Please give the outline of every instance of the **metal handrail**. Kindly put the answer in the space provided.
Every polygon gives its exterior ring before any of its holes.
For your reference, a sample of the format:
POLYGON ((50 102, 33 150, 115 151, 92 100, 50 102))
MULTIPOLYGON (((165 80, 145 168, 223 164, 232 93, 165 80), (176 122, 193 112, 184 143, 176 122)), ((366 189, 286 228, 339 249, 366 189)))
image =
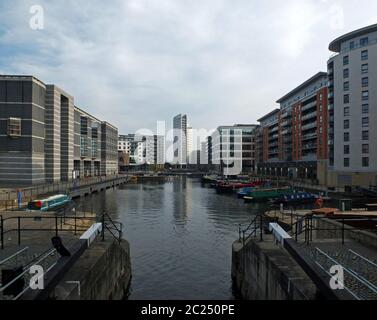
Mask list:
POLYGON ((28 248, 30 247, 26 247, 24 248, 12 255, 5 259, 1 261, 0 262, 0 266, 6 263, 10 260, 16 257, 22 253, 30 249, 28 248))
POLYGON ((246 241, 252 237, 257 235, 257 231, 260 230, 260 240, 263 241, 263 230, 262 232, 263 226, 263 216, 260 212, 251 222, 245 229, 242 229, 242 225, 239 225, 239 242, 242 242, 244 246, 246 242, 246 241), (247 236, 246 234, 246 233, 251 230, 251 231, 247 236), (259 226, 258 224, 259 221, 259 226))
MULTIPOLYGON (((320 249, 316 247, 316 252, 317 252, 324 256, 333 263, 342 267, 343 270, 352 277, 365 286, 371 291, 375 294, 377 294, 377 287, 369 281, 363 277, 361 276, 353 270, 346 267, 342 265, 337 261, 324 252, 320 249)), ((346 290, 353 296, 358 300, 361 300, 361 298, 349 288, 343 283, 345 282, 341 283, 346 290)), ((329 272, 317 261, 314 262, 327 273, 329 272)))

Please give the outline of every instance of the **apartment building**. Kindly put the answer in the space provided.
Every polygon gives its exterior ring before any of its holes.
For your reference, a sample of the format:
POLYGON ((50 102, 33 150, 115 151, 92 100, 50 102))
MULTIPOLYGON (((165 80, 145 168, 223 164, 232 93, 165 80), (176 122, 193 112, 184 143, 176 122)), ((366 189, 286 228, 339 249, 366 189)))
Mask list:
POLYGON ((229 176, 237 175, 243 173, 250 173, 254 172, 256 164, 255 159, 255 141, 252 134, 257 127, 257 125, 249 125, 237 124, 233 126, 221 126, 214 132, 209 140, 209 148, 208 153, 210 154, 209 158, 210 164, 212 169, 222 173, 223 174, 229 176))
POLYGON ((33 76, 0 75, 0 185, 5 187, 12 186, 28 186, 69 180, 80 177, 112 174, 117 172, 117 130, 114 126, 101 121, 82 110, 74 106, 74 97, 55 85, 47 85, 33 76))
POLYGON ((173 143, 174 163, 181 166, 187 164, 187 115, 181 114, 175 116, 173 120, 173 129, 174 141, 173 143))
POLYGON ((130 165, 165 165, 165 137, 158 135, 140 135, 130 134, 128 135, 120 135, 118 142, 118 151, 121 152, 126 153, 130 155, 130 165))
POLYGON ((327 98, 327 73, 321 71, 288 93, 278 100, 280 107, 258 120, 262 129, 259 133, 263 136, 258 139, 258 145, 257 149, 263 149, 262 156, 263 162, 258 164, 258 173, 268 175, 296 178, 311 180, 318 180, 318 175, 324 175, 323 171, 326 167, 328 155, 328 145, 327 141, 328 127, 327 98))
POLYGON ((322 183, 331 186, 368 186, 377 184, 377 127, 373 124, 377 123, 377 24, 376 24, 346 34, 334 40, 329 46, 329 50, 333 52, 333 56, 329 59, 328 64, 329 91, 328 95, 329 99, 328 107, 330 120, 329 125, 329 168, 328 175, 324 177, 322 183))

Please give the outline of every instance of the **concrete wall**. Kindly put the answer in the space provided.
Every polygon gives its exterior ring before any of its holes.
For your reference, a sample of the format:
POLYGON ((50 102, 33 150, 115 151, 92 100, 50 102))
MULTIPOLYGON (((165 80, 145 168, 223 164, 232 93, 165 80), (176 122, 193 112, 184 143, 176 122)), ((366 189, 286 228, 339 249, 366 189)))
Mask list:
POLYGON ((270 236, 266 236, 266 240, 262 242, 257 242, 252 239, 247 242, 244 247, 238 241, 233 244, 232 261, 232 276, 235 286, 243 299, 252 300, 312 300, 316 298, 316 287, 304 272, 285 250, 275 244, 270 236))
POLYGON ((112 237, 108 235, 108 240, 104 242, 98 241, 88 249, 84 253, 81 257, 68 272, 56 288, 54 292, 51 297, 60 300, 120 300, 126 297, 128 288, 131 280, 131 267, 129 243, 124 239, 120 245, 112 237), (71 281, 80 281, 80 292, 77 284, 67 283, 71 281))

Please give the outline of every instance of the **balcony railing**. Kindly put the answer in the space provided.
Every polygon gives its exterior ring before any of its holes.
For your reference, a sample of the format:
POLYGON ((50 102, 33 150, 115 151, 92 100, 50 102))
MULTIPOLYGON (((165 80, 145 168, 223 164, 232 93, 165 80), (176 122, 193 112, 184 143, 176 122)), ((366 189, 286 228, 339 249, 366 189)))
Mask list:
POLYGON ((317 133, 313 133, 313 134, 304 135, 302 138, 302 141, 313 139, 316 139, 317 137, 317 133))
POLYGON ((302 121, 304 121, 308 120, 312 118, 316 118, 317 117, 317 113, 316 111, 311 113, 310 113, 302 117, 302 121))
POLYGON ((303 112, 310 109, 314 107, 316 107, 317 103, 317 101, 314 101, 302 107, 301 110, 303 112))
POLYGON ((312 129, 317 127, 317 121, 316 121, 314 122, 313 122, 304 126, 302 126, 302 131, 304 131, 312 129))

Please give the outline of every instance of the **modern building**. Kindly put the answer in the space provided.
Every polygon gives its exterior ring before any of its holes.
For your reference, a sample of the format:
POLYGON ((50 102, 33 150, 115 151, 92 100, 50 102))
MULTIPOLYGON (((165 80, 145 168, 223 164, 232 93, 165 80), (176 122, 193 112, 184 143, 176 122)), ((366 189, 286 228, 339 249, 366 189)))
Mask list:
POLYGON ((187 115, 180 114, 173 118, 173 136, 174 134, 173 150, 174 164, 182 166, 187 164, 187 115))
POLYGON ((107 175, 117 173, 118 167, 117 142, 117 130, 114 126, 101 121, 75 106, 73 96, 54 85, 47 85, 33 76, 23 76, 9 75, 0 77, 0 186, 27 186, 64 181, 87 176, 107 175))
POLYGON ((210 167, 214 170, 227 176, 232 176, 244 173, 246 174, 254 172, 256 163, 255 160, 255 141, 253 138, 253 133, 257 126, 258 125, 249 125, 237 124, 233 126, 220 126, 211 136, 209 145, 210 161, 210 167))
POLYGON ((329 94, 328 92, 329 101, 328 106, 330 122, 329 137, 329 168, 328 175, 324 177, 322 183, 331 186, 362 186, 377 185, 377 127, 373 124, 377 123, 377 24, 345 34, 330 43, 329 49, 334 53, 328 62, 329 94))
POLYGON ((120 135, 118 139, 118 151, 129 154, 130 158, 130 165, 159 165, 163 166, 165 163, 165 140, 164 136, 156 135, 140 135, 131 134, 127 135, 120 135))
POLYGON ((260 146, 256 148, 263 151, 263 162, 258 164, 258 173, 266 175, 278 176, 317 181, 319 175, 323 175, 326 167, 328 156, 328 145, 327 141, 328 129, 327 94, 327 73, 321 71, 294 89, 277 101, 281 106, 258 120, 260 122, 262 138, 258 140, 260 146))
POLYGON ((110 123, 106 122, 102 122, 101 125, 101 175, 112 175, 118 173, 118 152, 117 148, 118 142, 118 129, 110 123))
POLYGON ((74 177, 79 178, 83 177, 98 176, 102 175, 101 174, 101 121, 83 110, 75 106, 74 111, 74 177))
POLYGON ((0 76, 0 185, 4 186, 21 185, 35 185, 44 183, 46 178, 45 161, 45 131, 46 85, 35 77, 31 76, 0 76))

